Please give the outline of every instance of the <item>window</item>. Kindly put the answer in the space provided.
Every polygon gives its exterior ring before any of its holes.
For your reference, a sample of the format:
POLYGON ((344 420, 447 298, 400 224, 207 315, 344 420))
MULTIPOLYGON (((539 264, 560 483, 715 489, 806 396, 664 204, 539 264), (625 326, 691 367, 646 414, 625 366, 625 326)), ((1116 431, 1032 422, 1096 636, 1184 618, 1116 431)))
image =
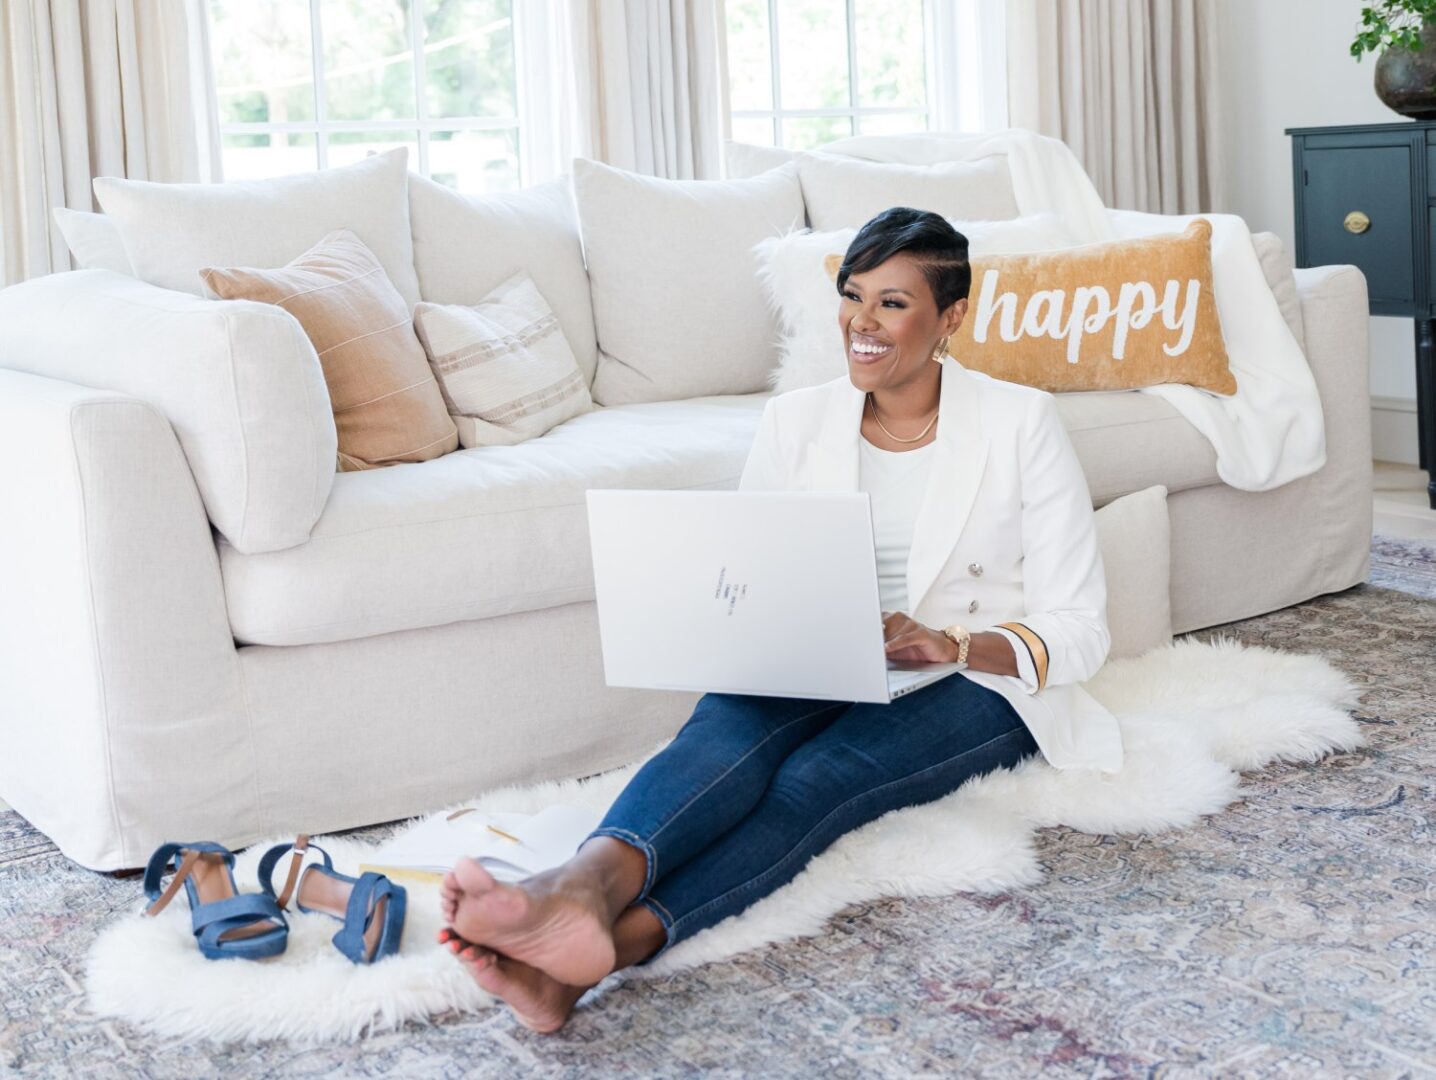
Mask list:
POLYGON ((225 179, 258 178, 345 164, 396 146, 409 147, 411 169, 466 192, 517 189, 527 176, 517 58, 520 54, 524 0, 210 0, 211 29, 225 179))
POLYGON ((803 150, 848 135, 920 131, 930 127, 928 32, 924 0, 726 0, 732 138, 739 141, 803 150))

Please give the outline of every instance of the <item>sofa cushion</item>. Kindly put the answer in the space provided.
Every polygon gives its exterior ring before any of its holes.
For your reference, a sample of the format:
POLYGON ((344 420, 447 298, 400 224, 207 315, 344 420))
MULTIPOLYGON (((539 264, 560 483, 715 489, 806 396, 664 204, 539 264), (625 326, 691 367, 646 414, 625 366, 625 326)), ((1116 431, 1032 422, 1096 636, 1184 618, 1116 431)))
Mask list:
POLYGON ((782 148, 758 145, 730 140, 725 145, 726 176, 731 179, 749 178, 779 167, 797 158, 801 152, 782 148))
POLYGON ((219 549, 232 631, 239 642, 279 645, 337 641, 592 600, 593 590, 584 491, 601 487, 735 489, 767 394, 600 408, 562 424, 542 437, 518 445, 461 450, 430 462, 335 476, 330 498, 307 544, 266 555, 244 555, 222 541, 219 549))
MULTIPOLYGON (((423 464, 336 475, 328 503, 308 543, 283 551, 246 555, 221 540, 220 554, 232 630, 240 643, 278 645, 329 642, 592 600, 593 593, 584 493, 589 487, 735 489, 767 395, 757 394, 595 409, 521 445, 463 450, 423 464)), ((1086 473, 1096 506, 1158 483, 1173 491, 1217 482, 1214 455, 1206 442, 1165 400, 1131 391, 1062 395, 1057 402, 1086 473)))
POLYGON ((1108 659, 1140 656, 1151 649, 1171 643, 1172 635, 1170 592, 1170 525, 1164 485, 1155 486, 1115 499, 1095 513, 1095 522, 1107 586, 1107 618, 1111 640, 1108 659))
POLYGON ((1212 444, 1164 398, 1134 390, 1057 394, 1057 407, 1084 470, 1094 505, 1100 507, 1119 497, 1156 485, 1164 485, 1170 493, 1220 483, 1212 444))
POLYGON ((78 269, 102 269, 133 276, 133 270, 119 233, 112 221, 104 214, 54 207, 51 214, 60 229, 78 269))
POLYGON ((475 305, 516 272, 526 271, 554 312, 588 384, 592 385, 598 355, 592 303, 570 183, 564 178, 515 192, 465 196, 430 180, 411 174, 409 195, 415 269, 423 299, 429 303, 475 305))
POLYGON ((1294 337, 1305 353, 1305 337, 1301 306, 1296 287, 1293 264, 1280 237, 1272 232, 1253 232, 1251 237, 1263 274, 1294 337))
POLYGON ((574 181, 601 356, 593 385, 593 399, 604 406, 764 391, 773 362, 774 318, 762 296, 754 244, 802 224, 803 200, 795 169, 788 167, 751 179, 727 181, 678 181, 642 176, 583 159, 575 163, 574 181))
POLYGON ((272 179, 214 184, 188 183, 168 184, 100 176, 92 182, 97 199, 119 232, 136 276, 164 288, 204 295, 198 271, 206 266, 243 266, 269 268, 282 266, 333 230, 349 228, 375 253, 396 288, 411 308, 419 300, 409 221, 407 186, 407 150, 400 148, 365 158, 352 165, 272 179))
POLYGON ((816 231, 861 226, 877 214, 896 205, 932 211, 950 219, 997 220, 1016 218, 1019 213, 1006 156, 994 156, 970 162, 950 162, 917 166, 868 162, 821 153, 801 155, 797 163, 808 220, 816 231))

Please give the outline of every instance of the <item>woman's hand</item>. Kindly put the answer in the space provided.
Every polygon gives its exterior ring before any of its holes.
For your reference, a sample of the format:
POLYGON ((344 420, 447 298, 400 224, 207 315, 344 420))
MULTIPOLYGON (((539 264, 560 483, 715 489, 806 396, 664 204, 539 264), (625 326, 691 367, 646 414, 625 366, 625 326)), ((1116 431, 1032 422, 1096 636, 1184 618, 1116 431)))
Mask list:
POLYGON ((886 654, 889 659, 903 661, 954 663, 957 659, 958 645, 940 631, 933 630, 918 623, 904 612, 883 613, 883 620, 886 654))
MULTIPOLYGON (((958 645, 942 632, 925 627, 906 614, 883 612, 883 620, 886 654, 889 659, 903 661, 956 663, 958 658, 958 645)), ((1019 672, 1013 647, 1003 634, 992 631, 971 634, 967 662, 970 670, 1017 676, 1019 672)))

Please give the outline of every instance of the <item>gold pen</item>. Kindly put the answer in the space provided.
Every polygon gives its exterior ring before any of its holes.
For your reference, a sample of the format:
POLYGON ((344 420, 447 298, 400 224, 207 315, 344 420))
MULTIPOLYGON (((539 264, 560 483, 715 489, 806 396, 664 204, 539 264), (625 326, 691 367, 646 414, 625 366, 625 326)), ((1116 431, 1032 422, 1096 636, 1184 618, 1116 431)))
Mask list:
POLYGON ((496 834, 505 839, 523 846, 522 841, 518 838, 490 824, 486 824, 486 829, 491 832, 496 834))

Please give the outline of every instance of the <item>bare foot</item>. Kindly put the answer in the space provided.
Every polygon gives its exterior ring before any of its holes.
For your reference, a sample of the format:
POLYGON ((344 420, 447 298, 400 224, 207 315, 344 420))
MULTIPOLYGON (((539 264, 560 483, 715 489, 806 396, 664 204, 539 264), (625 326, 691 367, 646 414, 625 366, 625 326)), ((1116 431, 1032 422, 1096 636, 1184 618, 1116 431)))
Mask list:
POLYGON ((440 904, 442 916, 446 924, 452 925, 457 912, 457 907, 462 891, 452 870, 445 874, 442 880, 440 890, 440 904))
MULTIPOLYGON (((473 859, 465 858, 457 862, 451 874, 457 892, 451 925, 460 937, 529 966, 570 987, 594 985, 614 969, 616 954, 606 900, 597 888, 586 886, 581 876, 551 872, 528 879, 517 885, 499 883, 473 859)), ((447 877, 440 896, 449 891, 447 877)))
POLYGON ((567 986, 531 966, 467 942, 448 931, 441 931, 440 942, 448 945, 480 987, 504 1001, 522 1024, 529 1029, 545 1034, 555 1032, 564 1025, 586 988, 567 986))

